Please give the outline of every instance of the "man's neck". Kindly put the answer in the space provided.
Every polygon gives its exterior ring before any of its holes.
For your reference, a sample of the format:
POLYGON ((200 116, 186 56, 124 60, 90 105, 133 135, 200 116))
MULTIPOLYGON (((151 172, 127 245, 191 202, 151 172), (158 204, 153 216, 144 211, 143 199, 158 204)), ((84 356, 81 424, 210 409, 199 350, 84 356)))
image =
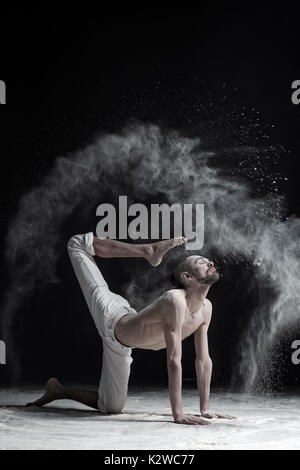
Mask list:
POLYGON ((188 287, 184 290, 186 290, 187 298, 192 307, 202 303, 203 305, 210 286, 201 284, 195 287, 188 287))

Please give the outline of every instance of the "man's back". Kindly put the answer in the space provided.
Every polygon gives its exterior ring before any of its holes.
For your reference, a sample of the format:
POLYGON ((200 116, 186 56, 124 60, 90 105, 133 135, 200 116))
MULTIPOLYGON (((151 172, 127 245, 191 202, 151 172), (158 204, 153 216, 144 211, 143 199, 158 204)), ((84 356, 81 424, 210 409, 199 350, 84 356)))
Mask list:
POLYGON ((184 289, 170 289, 160 296, 158 299, 135 315, 129 315, 123 316, 116 326, 114 333, 117 340, 126 346, 143 349, 157 350, 166 348, 165 332, 170 316, 175 314, 176 310, 181 312, 183 320, 181 330, 181 338, 182 340, 189 336, 196 331, 205 320, 207 314, 209 303, 207 299, 202 303, 191 308, 187 299, 186 293, 184 289))

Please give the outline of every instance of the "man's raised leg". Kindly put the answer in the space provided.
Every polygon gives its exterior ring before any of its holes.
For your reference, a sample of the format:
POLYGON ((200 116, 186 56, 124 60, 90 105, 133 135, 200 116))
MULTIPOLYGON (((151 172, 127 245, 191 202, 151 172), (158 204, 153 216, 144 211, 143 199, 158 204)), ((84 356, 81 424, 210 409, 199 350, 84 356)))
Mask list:
POLYGON ((169 250, 178 246, 184 245, 188 240, 184 237, 173 238, 154 243, 144 244, 132 244, 115 240, 106 239, 95 237, 94 236, 93 245, 96 255, 103 258, 126 257, 140 257, 144 258, 153 266, 158 266, 160 263, 163 257, 169 250))

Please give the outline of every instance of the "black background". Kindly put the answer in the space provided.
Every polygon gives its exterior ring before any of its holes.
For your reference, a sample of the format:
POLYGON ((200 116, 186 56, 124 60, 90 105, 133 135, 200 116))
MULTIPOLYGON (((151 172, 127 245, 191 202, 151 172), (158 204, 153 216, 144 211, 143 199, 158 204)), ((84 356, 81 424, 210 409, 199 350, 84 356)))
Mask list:
MULTIPOLYGON (((175 129, 198 128, 197 106, 211 97, 218 103, 224 94, 224 85, 230 97, 230 105, 254 106, 259 109, 262 122, 275 124, 270 137, 273 144, 283 146, 291 151, 290 157, 280 164, 290 183, 280 190, 286 195, 289 213, 299 215, 299 107, 291 103, 291 82, 300 78, 299 49, 299 7, 288 10, 280 7, 254 6, 243 9, 202 8, 189 14, 163 12, 138 14, 114 14, 86 9, 75 15, 61 15, 46 11, 36 11, 31 14, 3 17, 0 34, 1 42, 0 79, 7 83, 7 105, 0 107, 1 131, 1 240, 3 245, 8 221, 17 209, 18 200, 26 192, 42 181, 56 158, 85 146, 100 131, 119 131, 127 120, 132 118, 159 123, 175 129)), ((42 383, 52 374, 63 380, 80 383, 97 382, 101 363, 101 345, 66 255, 62 255, 58 269, 65 284, 52 286, 28 299, 21 309, 15 331, 22 357, 22 383, 34 382, 42 383)), ((226 295, 231 276, 241 276, 238 266, 235 272, 225 273, 223 285, 214 286, 209 296, 214 302, 215 313, 210 330, 211 352, 215 365, 213 384, 219 386, 228 384, 234 362, 235 349, 241 330, 241 311, 244 304, 251 301, 240 292, 231 298, 226 295)), ((154 352, 135 350, 131 382, 148 384, 167 383, 165 351, 154 352)), ((192 338, 184 341, 183 352, 184 378, 194 378, 192 338)), ((125 280, 121 261, 116 260, 114 266, 107 264, 107 270, 119 274, 110 279, 115 292, 125 280)), ((299 371, 291 365, 285 375, 285 387, 298 384, 299 371)), ((8 268, 2 261, 1 266, 2 292, 8 288, 8 268)), ((2 380, 10 380, 1 365, 2 380)), ((289 337, 284 345, 288 356, 290 344, 289 337)))

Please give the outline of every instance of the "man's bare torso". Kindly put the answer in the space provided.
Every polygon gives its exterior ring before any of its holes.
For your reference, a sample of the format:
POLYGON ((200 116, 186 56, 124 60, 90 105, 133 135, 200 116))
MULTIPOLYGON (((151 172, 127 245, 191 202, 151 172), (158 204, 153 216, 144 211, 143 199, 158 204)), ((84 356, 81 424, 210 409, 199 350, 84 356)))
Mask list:
POLYGON ((197 306, 192 309, 188 306, 185 289, 172 289, 167 291, 153 303, 143 309, 136 315, 126 315, 122 317, 116 325, 114 333, 117 340, 123 345, 136 348, 156 350, 165 349, 166 345, 164 332, 166 315, 173 314, 166 306, 169 298, 175 296, 184 300, 184 321, 182 327, 182 340, 194 333, 204 322, 206 317, 209 302, 206 298, 203 304, 201 301, 197 306))

